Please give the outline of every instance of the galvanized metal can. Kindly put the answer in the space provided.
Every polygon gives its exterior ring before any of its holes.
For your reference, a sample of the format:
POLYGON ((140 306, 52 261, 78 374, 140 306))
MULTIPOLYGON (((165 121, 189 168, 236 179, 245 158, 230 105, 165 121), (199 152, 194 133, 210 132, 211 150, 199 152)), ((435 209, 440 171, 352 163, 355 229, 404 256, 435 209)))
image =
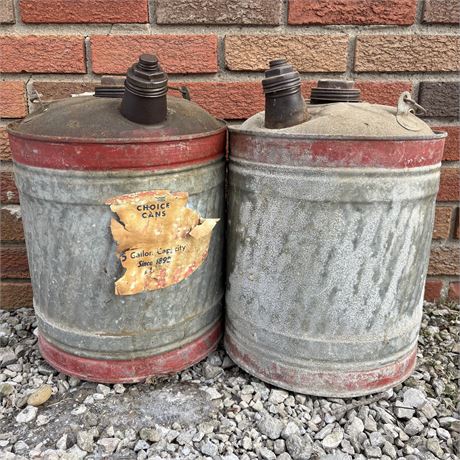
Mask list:
POLYGON ((59 371, 87 380, 103 382, 135 382, 152 375, 172 373, 196 363, 216 347, 222 332, 221 315, 223 291, 222 259, 223 243, 223 222, 218 223, 212 234, 208 256, 201 266, 183 281, 162 289, 123 296, 115 296, 114 283, 122 271, 109 224, 114 215, 105 201, 115 196, 154 189, 185 192, 189 194, 188 206, 205 217, 222 218, 224 211, 224 154, 226 130, 224 125, 195 104, 175 97, 168 98, 168 118, 158 126, 142 126, 126 119, 119 113, 120 99, 88 96, 55 102, 42 111, 9 128, 16 180, 19 191, 34 297, 34 306, 38 321, 40 351, 44 358, 59 371))
POLYGON ((230 128, 230 142, 226 314, 225 347, 232 359, 249 373, 276 386, 302 393, 333 397, 350 397, 381 391, 397 384, 409 376, 415 366, 417 338, 421 320, 424 285, 426 276, 445 133, 434 133, 420 120, 410 113, 406 119, 416 130, 406 130, 396 119, 397 112, 394 108, 363 103, 332 103, 309 107, 310 120, 294 127, 280 130, 264 128, 264 113, 256 115, 240 126, 230 128))

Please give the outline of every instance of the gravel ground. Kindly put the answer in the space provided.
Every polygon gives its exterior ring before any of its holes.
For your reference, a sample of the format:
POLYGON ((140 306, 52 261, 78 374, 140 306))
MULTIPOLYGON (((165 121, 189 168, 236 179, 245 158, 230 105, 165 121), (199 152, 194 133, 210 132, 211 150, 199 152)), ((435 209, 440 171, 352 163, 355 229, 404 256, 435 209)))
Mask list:
POLYGON ((209 356, 207 360, 177 375, 155 379, 136 385, 100 385, 84 382, 57 373, 42 360, 36 345, 36 322, 32 311, 28 309, 0 313, 0 459, 42 458, 47 459, 157 459, 161 458, 243 460, 360 459, 458 459, 460 427, 457 372, 459 353, 459 307, 452 304, 436 305, 426 304, 422 325, 417 370, 404 384, 375 396, 345 400, 320 398, 291 393, 267 385, 237 368, 221 349, 209 356))

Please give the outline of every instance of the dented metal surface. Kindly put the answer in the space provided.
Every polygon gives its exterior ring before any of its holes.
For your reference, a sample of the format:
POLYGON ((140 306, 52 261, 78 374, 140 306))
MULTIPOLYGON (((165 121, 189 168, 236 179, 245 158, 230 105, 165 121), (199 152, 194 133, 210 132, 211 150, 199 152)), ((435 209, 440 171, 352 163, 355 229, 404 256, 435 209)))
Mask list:
MULTIPOLYGON (((223 244, 223 224, 214 230, 207 260, 200 269, 177 285, 153 292, 146 292, 126 297, 115 296, 114 283, 123 271, 116 255, 116 245, 110 232, 110 224, 113 214, 105 202, 108 198, 130 192, 160 188, 189 191, 191 207, 203 215, 222 216, 224 207, 223 196, 224 165, 221 159, 208 164, 159 173, 130 171, 116 172, 91 172, 54 170, 15 164, 15 173, 20 195, 31 276, 34 290, 34 305, 38 320, 40 333, 46 340, 65 352, 82 357, 106 360, 124 360, 160 354, 181 347, 208 332, 220 320, 223 285, 221 265, 223 244)), ((154 366, 148 371, 156 373, 154 366)))
MULTIPOLYGON (((418 332, 421 320, 424 283, 427 269, 436 196, 445 134, 390 136, 386 139, 353 135, 359 128, 351 126, 352 135, 346 133, 346 120, 326 135, 326 119, 319 135, 309 135, 308 124, 317 127, 314 110, 310 121, 292 128, 270 131, 263 128, 263 114, 256 115, 241 127, 230 129, 230 145, 226 308, 227 312, 225 346, 232 359, 248 372, 272 384, 301 393, 334 397, 351 397, 381 391, 395 385, 409 376, 414 367, 418 332)), ((317 106, 318 113, 331 113, 333 103, 330 108, 317 106)), ((354 111, 364 110, 379 111, 371 107, 360 109, 356 103, 354 111)), ((383 118, 388 120, 392 110, 386 108, 383 118)), ((394 119, 395 131, 400 126, 394 119)))

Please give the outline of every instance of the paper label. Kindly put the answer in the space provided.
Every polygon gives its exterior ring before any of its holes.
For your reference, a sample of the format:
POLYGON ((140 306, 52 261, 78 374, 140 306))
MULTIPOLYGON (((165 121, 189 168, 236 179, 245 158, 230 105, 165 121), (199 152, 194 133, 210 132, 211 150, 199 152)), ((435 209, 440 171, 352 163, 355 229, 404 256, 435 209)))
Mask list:
POLYGON ((171 192, 167 190, 153 190, 114 197, 106 202, 119 219, 112 218, 111 229, 113 237, 117 244, 117 251, 122 265, 126 270, 123 276, 115 282, 115 295, 128 295, 160 289, 179 283, 196 271, 207 257, 212 231, 219 219, 202 219, 198 212, 187 207, 188 192, 171 192))

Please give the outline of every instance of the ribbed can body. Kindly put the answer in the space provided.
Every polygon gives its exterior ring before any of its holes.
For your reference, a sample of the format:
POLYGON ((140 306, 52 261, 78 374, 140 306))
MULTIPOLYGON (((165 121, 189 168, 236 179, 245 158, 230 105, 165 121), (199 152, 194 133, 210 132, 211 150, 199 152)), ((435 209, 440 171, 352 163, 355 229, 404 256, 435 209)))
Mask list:
POLYGON ((252 374, 275 385, 301 393, 335 397, 355 396, 376 392, 395 385, 406 378, 414 368, 418 333, 421 320, 424 283, 426 276, 443 144, 444 139, 398 141, 382 140, 332 140, 309 138, 270 137, 235 131, 231 135, 228 218, 228 283, 226 297, 227 318, 225 343, 227 351, 235 362, 252 374))
POLYGON ((216 133, 169 142, 113 143, 95 143, 55 142, 11 136, 16 180, 19 191, 34 297, 34 306, 38 320, 40 349, 45 359, 58 370, 88 380, 106 382, 135 382, 152 375, 171 373, 192 365, 216 347, 222 332, 221 317, 223 290, 222 260, 223 244, 223 222, 218 223, 212 235, 207 258, 199 268, 183 281, 165 288, 132 295, 115 295, 114 284, 123 272, 110 226, 114 214, 105 202, 112 197, 141 191, 165 190, 189 193, 188 207, 198 211, 202 217, 224 218, 224 158, 225 128, 216 133), (165 163, 173 156, 174 164, 165 163))

